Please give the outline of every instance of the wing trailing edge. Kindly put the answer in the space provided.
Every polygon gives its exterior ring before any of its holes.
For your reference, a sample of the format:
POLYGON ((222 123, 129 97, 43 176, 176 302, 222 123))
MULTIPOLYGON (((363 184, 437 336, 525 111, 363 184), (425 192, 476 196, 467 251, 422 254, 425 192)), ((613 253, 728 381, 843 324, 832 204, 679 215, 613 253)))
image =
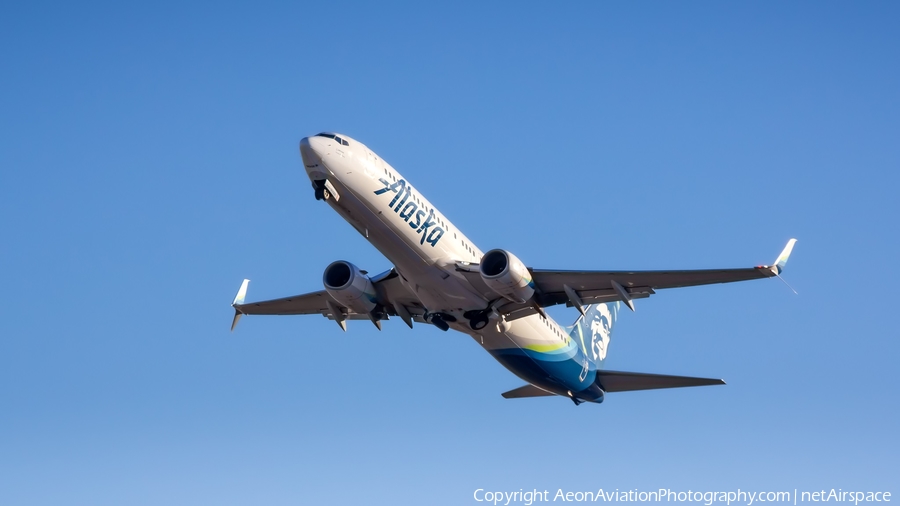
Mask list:
MULTIPOLYGON (((663 289, 736 282, 780 276, 797 240, 791 238, 773 264, 746 268, 690 270, 625 271, 586 271, 529 269, 536 289, 534 299, 523 303, 509 302, 495 309, 509 321, 535 314, 543 308, 559 304, 576 307, 609 302, 622 302, 634 311, 634 299, 647 298, 663 289)), ((481 276, 479 264, 459 261, 456 265, 456 269, 474 289, 490 300, 498 296, 484 282, 481 276)))
MULTIPOLYGON (((347 320, 372 320, 372 315, 368 313, 359 313, 338 303, 324 290, 269 300, 246 302, 249 280, 244 279, 232 303, 235 313, 231 328, 232 332, 242 315, 303 315, 318 314, 335 321, 345 330, 347 320)), ((377 291, 380 303, 384 304, 386 311, 383 319, 388 319, 388 315, 398 315, 410 328, 413 322, 427 323, 425 311, 419 300, 400 282, 400 278, 394 269, 390 270, 370 278, 377 291)), ((380 320, 374 320, 376 326, 380 325, 380 320)))

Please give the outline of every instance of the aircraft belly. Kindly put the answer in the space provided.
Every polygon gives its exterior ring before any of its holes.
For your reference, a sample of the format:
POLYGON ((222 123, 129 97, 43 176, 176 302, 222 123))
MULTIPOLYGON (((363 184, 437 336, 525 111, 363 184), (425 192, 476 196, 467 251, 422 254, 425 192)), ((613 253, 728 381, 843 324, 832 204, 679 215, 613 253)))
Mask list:
POLYGON ((572 339, 562 339, 546 327, 540 316, 534 315, 509 322, 507 331, 501 331, 496 324, 490 325, 480 332, 467 331, 479 343, 502 365, 515 375, 528 382, 562 395, 589 390, 593 386, 597 371, 586 358, 578 343, 572 339))

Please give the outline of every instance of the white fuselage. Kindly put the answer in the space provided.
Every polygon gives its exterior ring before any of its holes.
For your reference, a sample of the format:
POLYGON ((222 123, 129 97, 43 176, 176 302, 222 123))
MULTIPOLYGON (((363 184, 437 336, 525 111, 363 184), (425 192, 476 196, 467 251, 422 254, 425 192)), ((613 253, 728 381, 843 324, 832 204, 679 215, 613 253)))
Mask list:
POLYGON ((454 316, 457 322, 447 322, 455 330, 468 334, 515 374, 530 382, 564 395, 584 385, 561 385, 550 371, 535 372, 533 367, 521 367, 500 359, 495 351, 512 348, 535 349, 578 347, 576 359, 587 370, 585 343, 576 343, 555 321, 537 314, 511 321, 493 320, 482 330, 473 330, 462 313, 471 310, 485 310, 490 302, 474 289, 456 267, 457 262, 480 263, 483 252, 445 217, 399 173, 364 145, 341 134, 347 145, 329 137, 314 136, 302 139, 300 149, 306 171, 312 182, 327 180, 330 197, 325 201, 393 263, 404 285, 424 306, 429 313, 445 313, 454 316), (393 185, 397 191, 386 191, 386 185, 393 185))

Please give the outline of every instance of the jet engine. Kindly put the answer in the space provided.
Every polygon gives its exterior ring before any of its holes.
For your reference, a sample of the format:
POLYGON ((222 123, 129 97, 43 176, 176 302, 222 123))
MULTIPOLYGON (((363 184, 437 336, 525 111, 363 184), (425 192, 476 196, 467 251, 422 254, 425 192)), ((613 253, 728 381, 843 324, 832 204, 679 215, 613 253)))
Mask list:
POLYGON ((346 261, 335 261, 326 268, 323 275, 323 283, 328 294, 341 305, 352 309, 356 312, 362 314, 369 313, 375 309, 377 305, 376 291, 370 279, 355 265, 346 261))
POLYGON ((495 249, 486 253, 483 257, 480 264, 480 272, 483 280, 490 289, 507 299, 514 302, 523 303, 531 299, 534 293, 534 285, 530 273, 523 263, 510 252, 500 249, 495 249))

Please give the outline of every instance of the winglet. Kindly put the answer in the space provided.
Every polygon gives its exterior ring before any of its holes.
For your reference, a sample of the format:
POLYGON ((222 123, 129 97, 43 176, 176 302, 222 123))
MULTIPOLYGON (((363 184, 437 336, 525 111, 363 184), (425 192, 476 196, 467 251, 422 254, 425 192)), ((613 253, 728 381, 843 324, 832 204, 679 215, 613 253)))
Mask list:
POLYGON ((775 261, 774 266, 776 270, 776 274, 780 274, 783 270, 786 264, 794 246, 797 240, 793 238, 790 239, 785 247, 775 261))
POLYGON ((235 309, 235 313, 231 327, 231 331, 232 333, 237 324, 242 314, 239 310, 235 309))
POLYGON ((235 297, 233 301, 232 306, 240 305, 244 303, 245 298, 248 286, 250 279, 244 279, 240 288, 235 297))
POLYGON ((242 315, 241 311, 235 306, 243 304, 244 302, 248 286, 250 279, 244 279, 240 288, 233 301, 232 305, 235 309, 235 313, 231 327, 232 333, 242 315))

